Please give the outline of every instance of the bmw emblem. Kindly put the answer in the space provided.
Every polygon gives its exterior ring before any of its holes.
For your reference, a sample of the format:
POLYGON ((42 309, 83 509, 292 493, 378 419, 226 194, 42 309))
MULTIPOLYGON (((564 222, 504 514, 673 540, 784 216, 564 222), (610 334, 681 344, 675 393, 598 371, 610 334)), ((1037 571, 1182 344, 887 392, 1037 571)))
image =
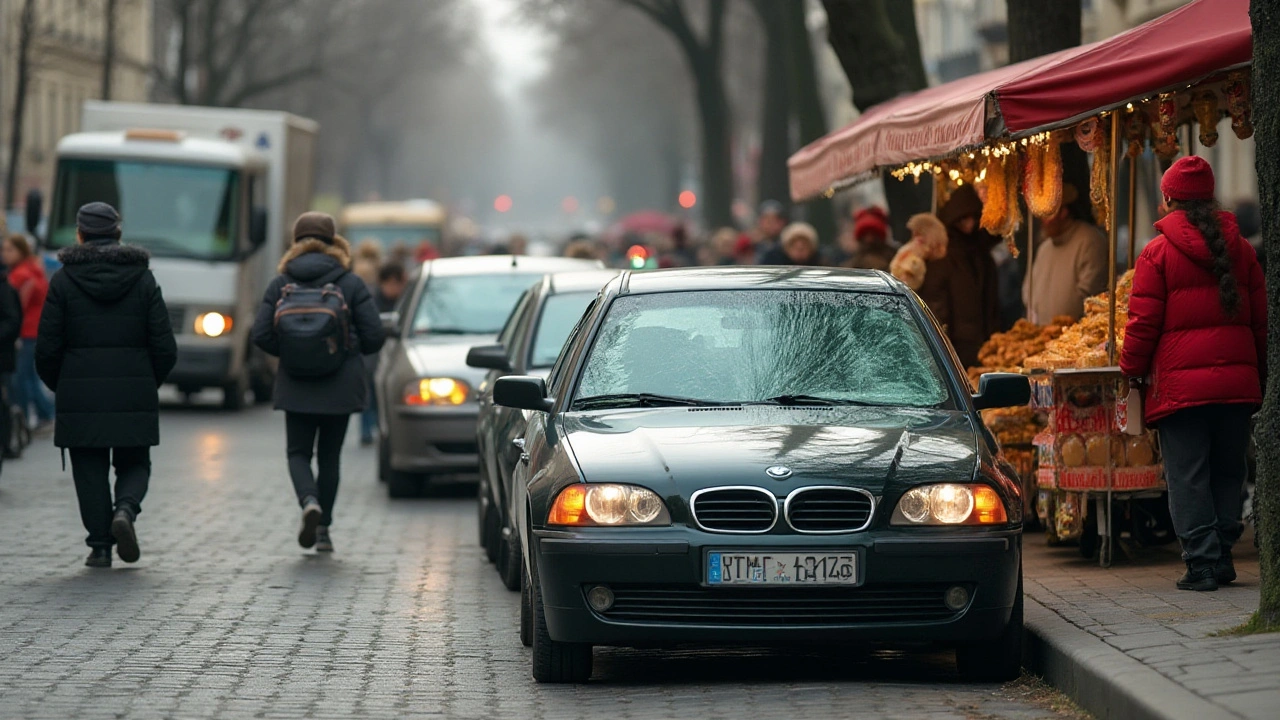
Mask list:
POLYGON ((779 465, 768 467, 765 471, 768 476, 776 480, 785 480, 791 477, 793 473, 792 470, 784 466, 779 465))

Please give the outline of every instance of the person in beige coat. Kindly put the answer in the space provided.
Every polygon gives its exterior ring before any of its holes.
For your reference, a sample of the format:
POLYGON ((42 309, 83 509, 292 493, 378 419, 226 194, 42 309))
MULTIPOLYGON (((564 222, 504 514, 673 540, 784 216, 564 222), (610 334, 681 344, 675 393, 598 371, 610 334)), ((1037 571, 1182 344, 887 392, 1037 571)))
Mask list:
POLYGON ((1055 317, 1067 316, 1077 320, 1083 316, 1084 300, 1105 290, 1108 278, 1107 241, 1102 231, 1095 226, 1072 216, 1069 207, 1078 193, 1069 183, 1063 187, 1063 202, 1057 213, 1043 221, 1043 240, 1036 246, 1031 275, 1023 284, 1023 300, 1028 309, 1028 319, 1037 324, 1047 324, 1055 317))

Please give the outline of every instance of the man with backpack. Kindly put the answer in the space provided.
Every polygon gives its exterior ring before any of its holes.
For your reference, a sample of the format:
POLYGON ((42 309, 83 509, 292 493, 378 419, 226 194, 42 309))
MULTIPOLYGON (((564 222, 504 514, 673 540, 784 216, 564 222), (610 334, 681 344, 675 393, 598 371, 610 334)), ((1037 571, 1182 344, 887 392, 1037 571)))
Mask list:
POLYGON ((252 330, 252 339, 262 350, 281 359, 274 392, 275 409, 285 411, 288 468, 302 512, 299 545, 326 553, 334 550, 329 529, 338 488, 340 457, 351 414, 362 411, 368 400, 362 355, 377 353, 385 340, 375 301, 364 282, 350 271, 351 253, 349 242, 337 234, 332 216, 311 211, 298 217, 293 228, 294 243, 279 264, 280 275, 269 284, 252 330), (312 456, 317 458, 318 472, 312 473, 312 456))
POLYGON ((113 544, 122 561, 137 562, 140 552, 134 527, 151 475, 150 448, 159 444, 159 388, 177 362, 177 348, 163 295, 149 268, 149 255, 143 248, 121 245, 121 217, 111 205, 94 201, 80 208, 77 215, 77 245, 62 249, 57 255, 63 266, 51 279, 38 329, 35 352, 35 367, 42 381, 55 392, 55 444, 70 455, 74 483, 91 553, 85 565, 100 568, 111 567, 113 544), (114 502, 109 476, 112 465, 116 472, 114 502))

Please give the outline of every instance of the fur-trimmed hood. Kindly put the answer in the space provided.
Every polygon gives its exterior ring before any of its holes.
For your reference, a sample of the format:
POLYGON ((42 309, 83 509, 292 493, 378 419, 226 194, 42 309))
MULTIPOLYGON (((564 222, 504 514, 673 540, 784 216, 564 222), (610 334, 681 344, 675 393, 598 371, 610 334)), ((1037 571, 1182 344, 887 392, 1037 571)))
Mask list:
POLYGON ((58 259, 63 265, 61 272, 91 297, 104 302, 113 302, 125 296, 143 276, 149 274, 149 253, 141 248, 113 243, 109 244, 86 244, 73 246, 59 250, 58 259))
POLYGON ((341 267, 348 269, 351 267, 351 248, 349 242, 341 236, 336 236, 332 245, 315 238, 308 238, 293 244, 286 252, 278 265, 277 269, 280 274, 288 274, 286 269, 290 263, 304 255, 313 253, 325 255, 337 261, 341 267))

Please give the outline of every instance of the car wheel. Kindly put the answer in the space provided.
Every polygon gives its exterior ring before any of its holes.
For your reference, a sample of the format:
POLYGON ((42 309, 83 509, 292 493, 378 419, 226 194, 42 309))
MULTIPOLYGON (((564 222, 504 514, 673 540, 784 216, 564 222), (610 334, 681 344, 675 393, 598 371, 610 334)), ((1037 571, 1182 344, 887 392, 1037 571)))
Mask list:
POLYGON ((398 471, 390 470, 387 477, 387 484, 388 496, 394 499, 419 497, 423 492, 425 481, 423 477, 414 474, 398 471))
POLYGON ((966 680, 982 682, 1004 682, 1016 679, 1021 675, 1021 656, 1024 627, 1024 603, 1022 574, 1020 566, 1016 596, 1010 618, 1004 630, 996 637, 988 641, 960 646, 956 652, 957 669, 966 680))
POLYGON ((519 632, 520 641, 524 647, 532 646, 532 601, 529 577, 521 558, 519 567, 521 598, 519 632))
POLYGON ((568 643, 555 641, 550 638, 545 616, 540 586, 536 575, 530 580, 532 615, 531 639, 532 655, 532 675, 538 683, 584 683, 588 681, 592 672, 593 654, 591 645, 582 643, 568 643))
POLYGON ((519 539, 514 533, 506 540, 498 540, 501 546, 500 555, 498 561, 499 570, 504 586, 510 591, 520 590, 520 572, 522 564, 522 552, 519 539))
POLYGON ((377 477, 380 482, 386 482, 392 473, 390 465, 390 444, 388 439, 384 437, 379 437, 378 446, 377 477))
POLYGON ((491 502, 485 510, 483 522, 483 545, 487 559, 491 563, 495 563, 498 559, 499 546, 501 539, 500 535, 501 527, 499 518, 495 507, 491 502))

